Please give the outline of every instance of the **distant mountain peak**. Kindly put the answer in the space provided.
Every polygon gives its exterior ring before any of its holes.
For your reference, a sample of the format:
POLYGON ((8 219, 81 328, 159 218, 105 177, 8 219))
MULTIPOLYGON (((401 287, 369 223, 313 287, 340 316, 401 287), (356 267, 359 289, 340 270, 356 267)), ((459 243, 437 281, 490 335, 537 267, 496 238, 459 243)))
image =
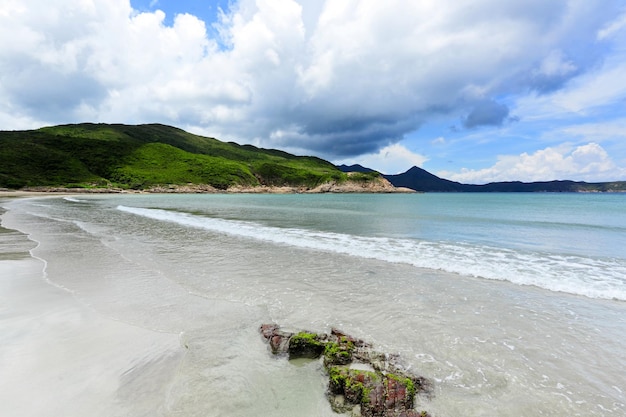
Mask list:
POLYGON ((565 181, 549 181, 525 183, 519 181, 497 182, 481 185, 464 184, 440 178, 419 167, 415 166, 401 174, 383 176, 396 187, 406 187, 417 191, 432 192, 593 192, 622 192, 626 190, 626 182, 592 183, 565 181))
POLYGON ((384 175, 384 177, 390 181, 395 187, 404 187, 413 189, 417 191, 446 191, 451 192, 466 191, 467 186, 459 183, 440 178, 423 169, 416 166, 414 166, 407 171, 403 173, 395 175, 384 175))
POLYGON ((441 180, 441 178, 419 167, 415 166, 414 166, 404 173, 417 177, 421 177, 431 179, 437 179, 441 180))
POLYGON ((344 164, 337 166, 338 169, 343 172, 359 172, 363 173, 376 172, 376 171, 370 168, 364 167, 363 166, 358 164, 354 164, 349 166, 344 164))

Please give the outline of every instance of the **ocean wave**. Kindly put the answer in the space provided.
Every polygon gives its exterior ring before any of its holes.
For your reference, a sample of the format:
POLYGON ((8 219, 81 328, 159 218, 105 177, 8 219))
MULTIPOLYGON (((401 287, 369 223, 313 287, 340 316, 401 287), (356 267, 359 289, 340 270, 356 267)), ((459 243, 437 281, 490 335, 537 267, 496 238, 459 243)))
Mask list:
POLYGON ((78 203, 86 203, 89 201, 85 200, 82 200, 77 198, 71 197, 63 197, 64 200, 69 202, 78 203))
POLYGON ((506 249, 459 242, 439 242, 400 238, 372 237, 290 228, 269 227, 253 222, 221 219, 168 210, 129 207, 120 205, 117 210, 152 219, 220 233, 309 249, 338 253, 358 257, 412 265, 416 267, 447 271, 463 275, 510 282, 520 285, 530 285, 549 290, 603 299, 626 300, 626 261, 619 259, 597 258, 506 249))

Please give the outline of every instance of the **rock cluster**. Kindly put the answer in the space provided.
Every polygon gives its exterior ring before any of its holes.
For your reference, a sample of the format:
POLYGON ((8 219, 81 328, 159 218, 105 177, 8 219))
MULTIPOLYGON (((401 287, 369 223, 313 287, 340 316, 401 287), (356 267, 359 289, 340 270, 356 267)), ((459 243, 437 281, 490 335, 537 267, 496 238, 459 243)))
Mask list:
POLYGON ((386 179, 382 177, 370 179, 369 181, 355 181, 348 178, 348 180, 343 182, 327 182, 305 192, 314 193, 414 193, 415 191, 411 189, 403 187, 395 187, 386 179))
MULTIPOLYGON (((75 188, 55 187, 24 187, 20 191, 58 193, 166 193, 170 194, 179 193, 234 193, 257 194, 283 194, 306 193, 414 193, 415 191, 407 188, 395 187, 387 180, 381 177, 366 181, 354 181, 350 180, 339 182, 334 181, 325 183, 312 188, 303 186, 242 186, 234 185, 225 190, 217 189, 207 184, 172 184, 156 185, 143 189, 124 189, 113 187, 75 188)), ((3 191, 12 191, 7 189, 3 191)))
POLYGON ((333 411, 340 413, 351 412, 351 416, 374 417, 428 417, 429 413, 414 411, 414 397, 419 392, 428 391, 429 385, 426 379, 410 374, 401 367, 398 355, 390 355, 374 351, 368 343, 350 336, 334 328, 329 335, 310 332, 289 332, 281 330, 277 324, 263 324, 260 328, 261 334, 268 343, 273 354, 286 355, 289 359, 302 358, 323 358, 324 367, 329 377, 327 394, 333 411))

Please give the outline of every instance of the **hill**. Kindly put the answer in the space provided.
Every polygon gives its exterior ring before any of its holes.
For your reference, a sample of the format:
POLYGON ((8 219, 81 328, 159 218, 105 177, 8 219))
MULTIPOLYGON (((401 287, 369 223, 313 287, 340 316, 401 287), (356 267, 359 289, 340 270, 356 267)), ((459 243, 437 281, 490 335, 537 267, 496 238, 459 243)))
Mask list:
POLYGON ((384 177, 390 181, 395 187, 404 187, 424 192, 439 192, 443 191, 452 192, 457 192, 468 191, 468 186, 460 183, 442 179, 432 174, 421 168, 414 166, 404 173, 395 175, 384 175, 384 177))
POLYGON ((85 123, 50 127, 26 131, 0 131, 0 188, 17 189, 28 187, 56 187, 144 189, 166 184, 171 185, 203 184, 222 190, 230 187, 291 186, 312 188, 328 182, 340 183, 347 180, 347 174, 343 173, 332 164, 317 157, 292 155, 279 150, 263 149, 248 145, 238 145, 192 134, 177 128, 158 124, 133 125, 85 123))
POLYGON ((382 175, 396 187, 404 187, 423 192, 622 192, 626 191, 626 181, 592 183, 568 181, 555 181, 533 182, 526 183, 517 181, 511 182, 496 182, 480 185, 463 184, 440 178, 418 167, 413 167, 404 173, 395 175, 382 175))
POLYGON ((313 156, 296 156, 279 150, 258 148, 251 145, 241 145, 192 134, 174 127, 157 124, 132 125, 83 123, 48 127, 25 131, 0 131, 0 188, 15 189, 40 187, 168 190, 173 186, 183 190, 231 189, 248 190, 266 190, 278 187, 287 187, 325 192, 399 192, 391 186, 426 192, 582 192, 607 192, 626 191, 626 182, 592 183, 568 181, 556 181, 527 183, 517 182, 501 182, 482 185, 468 185, 440 178, 416 166, 401 174, 381 176, 377 171, 358 165, 336 167, 329 162, 313 156))
POLYGON ((378 172, 374 170, 366 167, 364 167, 358 164, 354 164, 349 166, 344 164, 336 166, 338 169, 343 172, 350 172, 367 173, 378 172))

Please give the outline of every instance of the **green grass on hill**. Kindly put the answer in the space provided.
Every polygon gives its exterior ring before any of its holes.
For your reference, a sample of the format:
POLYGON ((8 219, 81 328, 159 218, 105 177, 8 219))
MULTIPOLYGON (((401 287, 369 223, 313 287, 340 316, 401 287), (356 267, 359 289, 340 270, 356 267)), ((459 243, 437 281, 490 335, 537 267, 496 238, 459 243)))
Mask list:
POLYGON ((48 127, 30 131, 0 131, 0 187, 14 189, 37 186, 68 186, 91 187, 114 186, 125 188, 141 189, 156 185, 179 184, 208 184, 222 190, 234 185, 252 186, 261 185, 280 185, 313 187, 329 180, 343 181, 347 176, 330 163, 319 158, 295 156, 282 151, 261 149, 253 146, 222 142, 216 139, 194 135, 177 128, 156 124, 134 126, 117 124, 79 124, 48 127))
POLYGON ((113 183, 124 184, 139 189, 161 184, 208 184, 219 189, 225 189, 234 184, 258 185, 258 181, 245 165, 224 158, 186 152, 167 144, 161 143, 150 143, 140 147, 123 159, 123 164, 112 172, 109 178, 113 183))

